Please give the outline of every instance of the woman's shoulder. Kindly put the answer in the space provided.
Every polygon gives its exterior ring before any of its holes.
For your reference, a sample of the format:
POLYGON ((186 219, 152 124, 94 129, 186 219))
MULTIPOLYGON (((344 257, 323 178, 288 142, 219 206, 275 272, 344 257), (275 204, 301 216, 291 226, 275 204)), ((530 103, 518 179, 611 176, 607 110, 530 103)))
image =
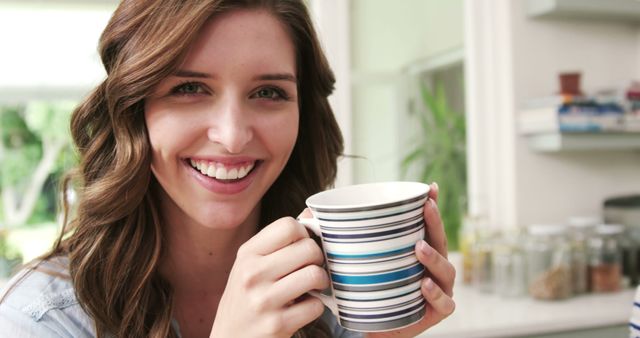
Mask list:
POLYGON ((23 269, 7 283, 0 297, 0 331, 18 333, 20 337, 33 337, 47 335, 65 337, 93 337, 93 323, 78 303, 68 270, 68 259, 64 257, 57 257, 23 269))

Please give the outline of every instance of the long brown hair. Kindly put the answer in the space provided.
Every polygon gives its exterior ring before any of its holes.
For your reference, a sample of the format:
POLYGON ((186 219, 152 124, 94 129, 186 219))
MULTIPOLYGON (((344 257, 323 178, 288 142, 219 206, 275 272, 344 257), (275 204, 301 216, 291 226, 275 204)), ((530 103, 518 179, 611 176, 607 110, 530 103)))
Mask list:
MULTIPOLYGON (((80 197, 71 221, 66 224, 53 249, 44 259, 60 255, 69 255, 70 273, 80 305, 94 318, 98 337, 111 334, 120 337, 175 337, 171 324, 173 310, 171 285, 159 275, 158 266, 165 251, 162 224, 155 195, 158 185, 150 171, 151 152, 144 120, 144 100, 161 80, 174 73, 203 25, 211 16, 241 8, 267 10, 285 24, 296 47, 300 121, 300 132, 291 156, 282 173, 263 198, 261 220, 263 225, 283 216, 297 215, 304 207, 304 198, 332 185, 336 175, 336 162, 343 150, 342 136, 327 100, 332 91, 335 79, 323 54, 303 0, 124 0, 117 8, 101 37, 99 51, 108 76, 74 111, 71 123, 71 132, 80 157, 80 163, 72 179, 80 197)), ((297 334, 310 336, 329 335, 319 326, 308 326, 297 334)), ((65 214, 69 216, 65 198, 65 214)))

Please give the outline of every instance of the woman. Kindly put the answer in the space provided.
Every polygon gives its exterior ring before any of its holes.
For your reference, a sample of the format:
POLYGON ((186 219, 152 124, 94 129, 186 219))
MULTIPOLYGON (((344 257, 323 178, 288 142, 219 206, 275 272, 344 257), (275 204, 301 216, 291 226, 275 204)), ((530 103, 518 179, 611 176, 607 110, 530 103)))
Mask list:
MULTIPOLYGON (((308 291, 325 289, 329 284, 320 248, 293 218, 304 209, 304 198, 330 186, 335 178, 337 157, 342 153, 342 138, 326 97, 332 92, 334 78, 323 55, 302 0, 222 0, 216 1, 134 0, 121 2, 101 37, 100 52, 108 77, 74 112, 70 128, 81 159, 75 179, 80 198, 72 219, 50 253, 15 279, 0 306, 0 330, 20 337, 79 336, 156 337, 222 337, 357 336, 340 328, 316 298, 305 296, 308 291)), ((424 210, 432 248, 424 242, 417 243, 417 255, 431 273, 424 281, 423 293, 430 304, 424 321, 392 334, 396 336, 414 336, 453 312, 451 292, 455 272, 446 259, 445 237, 435 202, 436 186, 424 210)))

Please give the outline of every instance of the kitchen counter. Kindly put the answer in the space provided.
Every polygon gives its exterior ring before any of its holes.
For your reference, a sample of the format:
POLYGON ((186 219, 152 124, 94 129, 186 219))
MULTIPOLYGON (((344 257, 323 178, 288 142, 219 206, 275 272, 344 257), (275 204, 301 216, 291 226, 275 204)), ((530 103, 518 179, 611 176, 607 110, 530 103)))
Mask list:
MULTIPOLYGON (((574 336, 585 337, 589 331, 615 332, 615 337, 628 337, 627 323, 631 312, 635 289, 625 289, 619 292, 604 294, 587 294, 559 301, 545 301, 535 300, 527 296, 510 298, 480 292, 469 286, 462 285, 461 273, 459 269, 459 280, 454 288, 454 299, 456 303, 456 310, 451 316, 418 337, 441 338, 519 337, 520 336, 571 337, 570 332, 584 331, 574 336)), ((453 254, 452 261, 455 265, 457 257, 453 254)))

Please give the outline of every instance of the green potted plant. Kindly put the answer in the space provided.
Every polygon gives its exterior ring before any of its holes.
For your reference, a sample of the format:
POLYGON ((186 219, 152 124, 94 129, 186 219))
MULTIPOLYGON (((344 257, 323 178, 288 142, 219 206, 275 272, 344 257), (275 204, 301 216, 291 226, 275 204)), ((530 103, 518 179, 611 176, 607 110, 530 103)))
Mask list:
POLYGON ((464 113, 452 109, 448 101, 442 83, 435 83, 435 91, 431 91, 424 83, 420 83, 420 89, 422 108, 411 113, 419 122, 419 134, 412 143, 413 147, 403 159, 401 165, 405 176, 410 168, 417 169, 419 180, 425 182, 437 182, 440 188, 438 205, 444 223, 450 249, 458 249, 458 234, 463 217, 466 212, 467 181, 466 170, 466 126, 464 113))

